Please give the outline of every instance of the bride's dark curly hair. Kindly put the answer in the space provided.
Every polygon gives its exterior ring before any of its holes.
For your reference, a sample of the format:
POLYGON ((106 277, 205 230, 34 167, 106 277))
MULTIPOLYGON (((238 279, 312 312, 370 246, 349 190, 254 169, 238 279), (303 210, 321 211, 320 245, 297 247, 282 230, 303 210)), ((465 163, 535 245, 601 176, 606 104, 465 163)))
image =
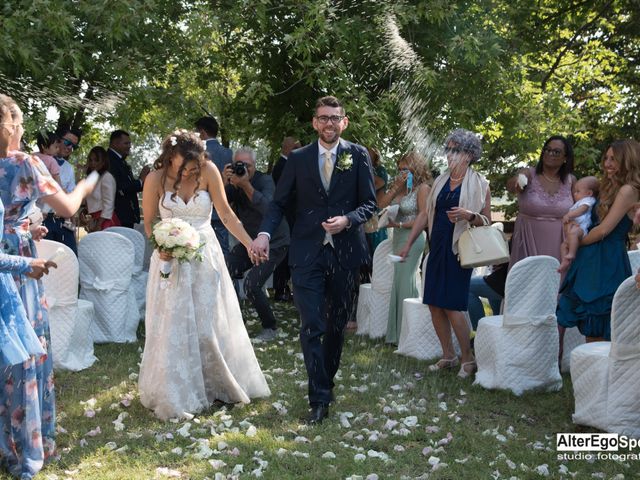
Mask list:
POLYGON ((196 166, 196 184, 193 195, 197 194, 200 185, 201 171, 201 167, 206 159, 203 142, 196 133, 188 131, 183 129, 179 129, 167 136, 161 144, 161 153, 152 166, 156 170, 162 170, 161 183, 164 187, 168 172, 168 166, 171 164, 171 160, 178 155, 182 156, 183 161, 179 168, 176 179, 172 187, 173 191, 171 198, 174 201, 181 184, 182 174, 185 168, 189 163, 194 162, 196 166))

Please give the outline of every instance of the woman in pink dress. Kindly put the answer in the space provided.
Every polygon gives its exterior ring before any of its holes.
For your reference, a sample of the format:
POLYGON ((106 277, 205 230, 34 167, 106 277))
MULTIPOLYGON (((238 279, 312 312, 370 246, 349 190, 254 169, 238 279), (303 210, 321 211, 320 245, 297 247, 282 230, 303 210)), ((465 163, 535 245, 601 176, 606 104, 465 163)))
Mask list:
POLYGON ((544 255, 555 257, 560 261, 560 250, 563 239, 563 230, 562 219, 573 204, 572 188, 576 178, 572 175, 574 159, 573 149, 567 139, 561 136, 552 136, 544 144, 537 166, 523 169, 507 181, 507 190, 517 195, 519 211, 515 224, 512 240, 509 269, 520 260, 529 256, 544 255), (526 184, 519 178, 522 173, 526 178, 526 184))

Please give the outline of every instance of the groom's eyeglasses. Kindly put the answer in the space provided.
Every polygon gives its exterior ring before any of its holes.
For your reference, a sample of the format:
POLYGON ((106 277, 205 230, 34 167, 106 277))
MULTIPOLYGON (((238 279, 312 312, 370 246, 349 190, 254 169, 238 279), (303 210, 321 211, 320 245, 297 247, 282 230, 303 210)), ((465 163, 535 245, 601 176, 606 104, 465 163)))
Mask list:
POLYGON ((316 116, 316 120, 317 119, 319 123, 324 124, 328 123, 330 121, 334 124, 338 124, 341 120, 345 118, 345 116, 341 115, 331 115, 333 116, 319 115, 321 116, 316 116))

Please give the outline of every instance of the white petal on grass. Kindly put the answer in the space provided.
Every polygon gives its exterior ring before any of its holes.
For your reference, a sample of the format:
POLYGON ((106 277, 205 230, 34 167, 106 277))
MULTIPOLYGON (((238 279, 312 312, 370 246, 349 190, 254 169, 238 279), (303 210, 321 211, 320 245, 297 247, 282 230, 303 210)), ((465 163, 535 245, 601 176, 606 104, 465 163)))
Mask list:
POLYGON ((244 469, 243 464, 239 464, 235 465, 232 471, 232 475, 238 475, 243 472, 244 469))
POLYGON ((86 436, 95 437, 101 433, 101 429, 98 425, 95 429, 91 430, 84 435, 86 436))
POLYGON ((283 448, 279 448, 276 453, 279 457, 281 457, 288 453, 288 450, 283 448))
POLYGON ((294 438, 294 442, 297 443, 310 443, 309 439, 303 436, 297 436, 294 438))
POLYGON ((191 423, 187 422, 179 429, 175 432, 177 433, 183 437, 189 437, 190 435, 189 431, 191 427, 191 423))
POLYGON ((257 434, 257 430, 255 426, 251 425, 247 430, 245 434, 248 437, 255 437, 257 434))
POLYGON ((335 459, 336 457, 335 453, 331 452, 332 451, 328 451, 321 455, 321 457, 324 459, 335 459))
POLYGON ((292 452, 292 454, 293 456, 303 458, 309 458, 309 453, 305 452, 296 451, 292 452))
POLYGON ((430 456, 427 462, 431 465, 433 466, 438 464, 439 462, 440 464, 440 460, 439 458, 434 456, 430 456))
POLYGON ((218 470, 226 466, 227 464, 223 461, 219 459, 215 459, 213 460, 209 460, 209 463, 214 470, 218 470))
POLYGON ((394 447, 394 451, 397 452, 403 452, 405 451, 405 447, 401 445, 395 445, 394 447))
POLYGON ((373 473, 374 474, 370 474, 364 479, 367 480, 379 480, 379 476, 377 474, 373 473))
POLYGON ((238 447, 234 447, 230 452, 229 450, 229 454, 236 457, 240 455, 240 451, 239 451, 238 447))
POLYGON ((161 476, 173 478, 181 478, 182 476, 181 472, 167 468, 168 467, 160 467, 156 468, 156 476, 161 476))
POLYGON ((439 408, 443 411, 447 411, 448 408, 446 402, 440 402, 438 405, 439 408))
POLYGON ((172 448, 171 453, 172 453, 179 456, 182 456, 183 452, 182 448, 178 447, 177 447, 173 449, 172 448))
POLYGON ((549 477, 549 469, 547 464, 543 464, 538 466, 537 466, 535 470, 538 475, 547 477, 548 475, 549 477))
POLYGON ((358 462, 362 462, 366 460, 366 455, 359 453, 355 455, 354 456, 354 461, 358 462))
POLYGON ((114 442, 107 442, 105 445, 105 447, 109 450, 115 450, 117 448, 117 444, 114 442))
POLYGON ((414 427, 418 425, 418 420, 417 416, 409 416, 402 419, 402 423, 408 427, 414 427))

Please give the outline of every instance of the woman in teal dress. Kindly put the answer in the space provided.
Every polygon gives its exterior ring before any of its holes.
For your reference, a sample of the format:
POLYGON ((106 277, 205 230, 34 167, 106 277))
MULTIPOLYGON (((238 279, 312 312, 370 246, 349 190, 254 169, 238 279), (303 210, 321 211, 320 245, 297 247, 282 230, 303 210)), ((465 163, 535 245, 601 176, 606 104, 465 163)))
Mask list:
MULTIPOLYGON (((44 461, 55 454, 55 400, 47 307, 42 283, 20 271, 14 271, 13 277, 28 318, 46 354, 42 355, 30 355, 26 361, 15 365, 3 364, 0 373, 0 452, 3 463, 13 476, 23 479, 30 479, 42 468, 44 461)), ((0 94, 0 200, 4 205, 5 213, 2 225, 4 233, 0 249, 8 254, 29 257, 38 256, 31 234, 29 215, 36 209, 35 203, 40 198, 54 208, 57 213, 64 216, 72 216, 78 209, 82 200, 93 189, 81 181, 71 194, 66 195, 52 178, 43 163, 38 159, 18 151, 23 132, 21 110, 10 97, 0 94)))
MULTIPOLYGON (((418 213, 426 209, 426 200, 430 191, 428 183, 430 179, 426 159, 416 152, 412 151, 402 156, 397 164, 399 173, 390 189, 379 199, 379 206, 383 208, 391 204, 399 204, 398 214, 395 219, 389 223, 389 227, 393 228, 392 251, 397 255, 405 244, 418 213), (407 182, 410 175, 411 181, 407 182)), ((415 281, 416 275, 425 245, 426 234, 422 231, 413 243, 403 263, 394 263, 394 275, 389 307, 386 338, 386 342, 397 345, 399 340, 402 320, 403 301, 407 298, 415 298, 419 296, 415 281)))
POLYGON ((640 143, 634 140, 615 141, 604 151, 601 163, 603 172, 598 203, 592 210, 592 221, 594 226, 582 240, 577 254, 568 271, 560 290, 561 294, 557 311, 557 318, 560 325, 567 328, 577 326, 588 342, 595 341, 610 340, 610 318, 613 295, 621 283, 632 274, 626 247, 627 236, 631 228, 635 205, 640 199, 640 143))

